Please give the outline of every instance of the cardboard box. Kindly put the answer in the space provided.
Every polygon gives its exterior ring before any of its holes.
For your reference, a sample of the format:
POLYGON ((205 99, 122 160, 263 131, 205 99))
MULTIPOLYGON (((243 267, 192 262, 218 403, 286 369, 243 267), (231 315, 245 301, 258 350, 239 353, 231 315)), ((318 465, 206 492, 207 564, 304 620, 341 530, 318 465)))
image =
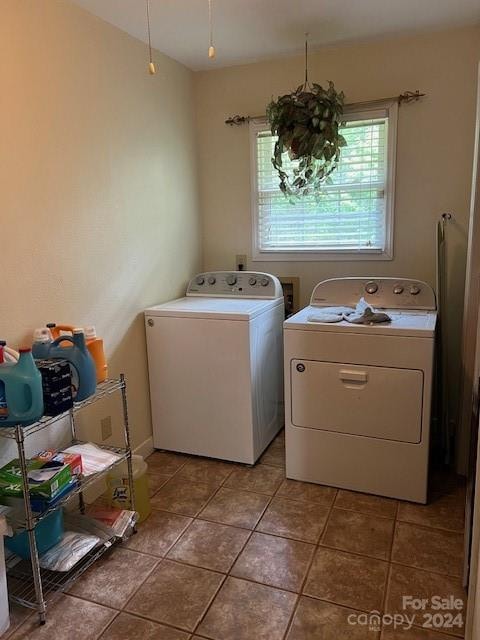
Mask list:
POLYGON ((42 376, 42 383, 45 415, 55 416, 65 412, 73 406, 72 385, 71 369, 69 363, 65 360, 59 360, 46 359, 42 360, 37 360, 36 364, 42 376))
MULTIPOLYGON (((40 496, 49 499, 53 499, 71 480, 72 477, 70 465, 55 466, 38 459, 27 460, 29 492, 31 496, 40 496)), ((8 496, 19 497, 23 495, 20 461, 16 458, 0 469, 0 496, 8 496)))
POLYGON ((56 462, 70 466, 72 476, 77 476, 81 474, 83 470, 82 463, 82 459, 80 454, 68 453, 63 452, 52 449, 47 449, 37 454, 36 459, 46 462, 56 462))

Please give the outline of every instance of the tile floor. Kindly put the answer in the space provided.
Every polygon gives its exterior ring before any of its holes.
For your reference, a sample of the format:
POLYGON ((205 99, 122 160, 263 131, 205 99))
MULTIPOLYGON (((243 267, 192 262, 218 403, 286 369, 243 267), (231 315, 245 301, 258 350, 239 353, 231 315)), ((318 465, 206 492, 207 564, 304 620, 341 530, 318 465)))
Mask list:
POLYGON ((414 627, 408 631, 385 625, 382 630, 370 630, 367 625, 349 625, 349 616, 375 610, 391 614, 401 612, 403 594, 429 598, 434 595, 466 598, 461 586, 464 490, 456 480, 434 484, 430 505, 422 506, 284 479, 284 435, 278 436, 254 468, 156 451, 148 460, 153 513, 128 543, 115 549, 95 565, 51 607, 46 625, 38 628, 36 616, 14 608, 10 640, 59 640, 67 637, 82 640, 333 640, 342 638, 396 640, 445 640, 464 635, 456 626, 443 633, 414 627))

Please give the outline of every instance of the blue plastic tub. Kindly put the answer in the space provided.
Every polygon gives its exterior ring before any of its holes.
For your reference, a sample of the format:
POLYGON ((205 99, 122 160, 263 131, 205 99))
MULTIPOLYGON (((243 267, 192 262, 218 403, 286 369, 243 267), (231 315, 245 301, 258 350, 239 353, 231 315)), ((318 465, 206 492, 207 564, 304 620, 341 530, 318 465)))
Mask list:
MULTIPOLYGON (((59 508, 54 511, 38 523, 35 529, 35 537, 39 556, 47 551, 56 544, 61 541, 64 533, 63 509, 59 508)), ((11 537, 4 537, 6 547, 15 554, 25 559, 30 559, 30 553, 28 532, 25 530, 11 537)))

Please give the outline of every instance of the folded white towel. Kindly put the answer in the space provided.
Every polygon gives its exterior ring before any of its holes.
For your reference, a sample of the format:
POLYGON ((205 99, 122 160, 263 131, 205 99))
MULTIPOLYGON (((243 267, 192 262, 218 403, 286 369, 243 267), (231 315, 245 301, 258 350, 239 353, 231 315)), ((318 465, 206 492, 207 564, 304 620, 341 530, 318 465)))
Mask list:
POLYGON ((334 323, 339 322, 343 320, 343 315, 324 312, 318 312, 318 313, 307 316, 307 322, 326 323, 334 323))
POLYGON ((308 322, 330 323, 334 323, 342 321, 346 315, 354 313, 355 310, 351 307, 343 306, 336 307, 327 307, 321 308, 308 316, 307 319, 308 322))

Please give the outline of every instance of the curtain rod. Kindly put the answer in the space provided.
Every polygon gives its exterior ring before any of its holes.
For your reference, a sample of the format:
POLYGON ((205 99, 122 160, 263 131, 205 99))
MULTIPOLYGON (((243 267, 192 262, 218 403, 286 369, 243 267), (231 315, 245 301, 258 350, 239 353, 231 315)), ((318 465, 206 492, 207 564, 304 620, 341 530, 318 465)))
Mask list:
MULTIPOLYGON (((371 106, 382 103, 395 101, 400 105, 403 103, 409 103, 418 101, 421 98, 427 95, 417 90, 414 92, 410 91, 406 91, 398 96, 367 101, 346 104, 345 107, 352 107, 371 106)), ((258 116, 246 116, 236 115, 230 117, 225 120, 225 124, 232 126, 237 125, 242 125, 258 118, 264 117, 264 115, 258 116)))

